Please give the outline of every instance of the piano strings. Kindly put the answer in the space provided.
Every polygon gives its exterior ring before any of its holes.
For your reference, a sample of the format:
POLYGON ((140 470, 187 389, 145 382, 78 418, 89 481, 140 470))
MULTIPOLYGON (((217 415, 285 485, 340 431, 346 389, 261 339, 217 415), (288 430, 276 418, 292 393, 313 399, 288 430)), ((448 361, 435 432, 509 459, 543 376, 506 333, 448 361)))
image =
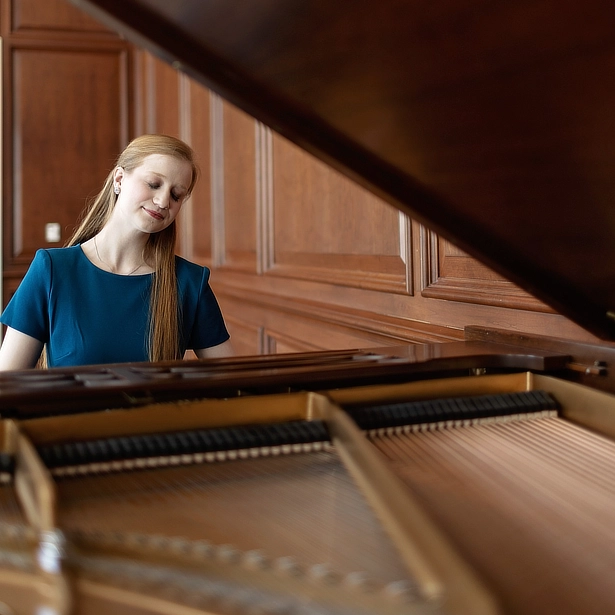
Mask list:
POLYGON ((506 612, 527 615, 563 612, 594 614, 615 611, 615 600, 609 589, 615 565, 615 512, 611 504, 615 495, 615 442, 560 418, 551 416, 532 420, 499 421, 461 426, 448 426, 443 422, 438 429, 414 431, 410 437, 402 433, 371 431, 370 440, 386 458, 393 472, 415 493, 426 510, 444 527, 459 550, 502 599, 506 612))
MULTIPOLYGON (((55 475, 58 494, 58 524, 71 540, 98 545, 112 544, 165 554, 199 550, 215 560, 285 571, 314 583, 355 588, 405 601, 421 600, 418 585, 328 439, 326 421, 312 420, 132 436, 38 446, 38 452, 55 475)), ((507 612, 532 615, 575 605, 583 613, 606 612, 614 606, 601 590, 615 566, 615 548, 604 549, 604 541, 615 544, 615 514, 607 507, 615 492, 615 443, 559 418, 557 400, 543 391, 519 392, 348 408, 347 412, 428 512, 446 531, 453 544, 504 601, 507 612), (565 591, 570 574, 583 583, 588 592, 565 591)), ((105 567, 105 557, 88 562, 91 568, 105 567)), ((4 498, 5 518, 10 517, 10 498, 4 498)))

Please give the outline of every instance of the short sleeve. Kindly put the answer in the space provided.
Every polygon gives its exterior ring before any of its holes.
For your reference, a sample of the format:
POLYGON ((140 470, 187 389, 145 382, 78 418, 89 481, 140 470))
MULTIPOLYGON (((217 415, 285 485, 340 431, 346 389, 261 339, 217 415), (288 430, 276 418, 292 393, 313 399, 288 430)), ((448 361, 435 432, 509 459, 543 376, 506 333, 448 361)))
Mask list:
POLYGON ((51 284, 51 259, 45 250, 38 250, 26 274, 0 318, 0 322, 10 327, 45 343, 49 341, 49 300, 51 284))
POLYGON ((194 350, 216 346, 228 340, 230 336, 226 328, 223 317, 216 298, 209 284, 209 276, 210 272, 207 268, 203 268, 199 293, 195 316, 191 333, 187 347, 194 350))

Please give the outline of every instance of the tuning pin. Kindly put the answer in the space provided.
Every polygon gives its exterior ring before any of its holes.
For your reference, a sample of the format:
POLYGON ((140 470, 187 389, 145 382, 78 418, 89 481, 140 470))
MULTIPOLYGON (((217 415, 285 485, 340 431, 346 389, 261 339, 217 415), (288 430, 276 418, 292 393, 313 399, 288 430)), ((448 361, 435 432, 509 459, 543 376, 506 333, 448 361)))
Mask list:
POLYGON ((205 540, 200 540, 191 543, 191 548, 193 555, 199 558, 204 559, 209 559, 215 556, 215 550, 213 546, 209 541, 205 540))
POLYGON ((163 535, 148 535, 146 543, 147 547, 153 550, 163 550, 167 548, 170 542, 169 538, 163 535))
POLYGON ((242 562, 246 568, 253 569, 264 569, 268 567, 269 563, 264 553, 260 550, 252 550, 244 553, 243 555, 242 562))
POLYGON ((284 574, 297 577, 302 575, 303 571, 301 567, 295 558, 291 556, 284 556, 276 559, 273 564, 274 569, 284 574))
POLYGON ((308 572, 309 578, 317 582, 325 584, 334 584, 340 581, 340 576, 326 563, 312 565, 308 572))
POLYGON ((400 602, 406 602, 415 598, 416 594, 413 586, 408 580, 399 580, 388 584, 385 588, 384 592, 388 597, 400 602))
POLYGON ((375 587, 375 583, 373 579, 370 578, 366 572, 356 571, 348 574, 344 577, 343 582, 347 587, 359 589, 360 590, 366 592, 374 591, 375 587))
POLYGON ((233 546, 229 544, 226 544, 218 546, 216 555, 218 559, 226 563, 234 563, 238 561, 240 554, 238 550, 233 546))

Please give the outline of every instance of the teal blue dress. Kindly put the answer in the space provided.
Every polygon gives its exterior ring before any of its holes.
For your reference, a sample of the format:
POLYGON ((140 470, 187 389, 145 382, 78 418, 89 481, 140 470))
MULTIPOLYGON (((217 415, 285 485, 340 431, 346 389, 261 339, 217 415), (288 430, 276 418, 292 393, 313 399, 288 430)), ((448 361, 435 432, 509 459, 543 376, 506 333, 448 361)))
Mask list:
MULTIPOLYGON (((147 361, 148 311, 153 274, 126 276, 114 274, 98 268, 86 257, 79 245, 74 247, 38 250, 26 275, 0 318, 0 322, 40 341, 47 345, 49 367, 147 361)), ((188 349, 201 349, 217 345, 227 340, 229 336, 216 299, 209 285, 210 270, 176 256, 176 266, 180 311, 180 345, 182 354, 188 349)))

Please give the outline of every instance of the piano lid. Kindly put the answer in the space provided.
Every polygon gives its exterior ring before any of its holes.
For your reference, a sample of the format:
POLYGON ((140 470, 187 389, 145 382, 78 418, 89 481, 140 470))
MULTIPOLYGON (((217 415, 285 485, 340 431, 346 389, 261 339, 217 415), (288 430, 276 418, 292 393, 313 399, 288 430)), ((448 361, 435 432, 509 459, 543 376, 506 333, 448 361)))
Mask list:
POLYGON ((404 0, 257 0, 71 0, 135 42, 178 67, 270 127, 408 213, 596 335, 615 340, 615 6, 611 0, 494 2, 454 0, 411 2, 404 0))

